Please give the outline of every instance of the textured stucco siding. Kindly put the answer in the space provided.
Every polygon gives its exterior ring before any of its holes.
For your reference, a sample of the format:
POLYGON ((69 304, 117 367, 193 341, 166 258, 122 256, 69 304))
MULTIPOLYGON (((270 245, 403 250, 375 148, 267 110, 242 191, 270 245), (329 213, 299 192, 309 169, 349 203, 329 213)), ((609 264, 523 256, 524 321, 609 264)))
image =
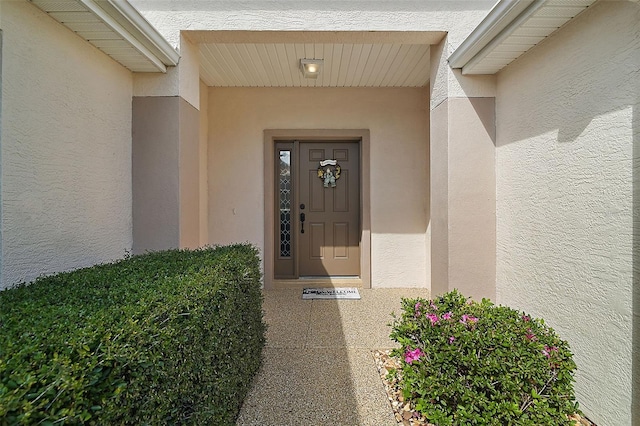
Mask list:
MULTIPOLYGON (((496 75, 478 75, 462 76, 460 69, 453 69, 449 66, 448 58, 460 44, 454 36, 455 32, 449 32, 447 36, 439 43, 431 46, 430 53, 430 106, 432 111, 446 100, 452 98, 492 98, 496 96, 496 75)), ((471 23, 467 21, 463 21, 457 29, 458 31, 471 23)), ((472 31, 473 27, 467 29, 472 31)))
POLYGON ((131 247, 131 108, 132 80, 131 73, 29 3, 21 0, 2 3, 3 46, 2 123, 2 275, 1 288, 42 275, 121 258, 131 247))
POLYGON ((639 208, 632 195, 638 184, 638 150, 640 97, 640 7, 638 3, 605 1, 595 5, 554 35, 515 62, 498 75, 497 104, 497 301, 542 317, 570 343, 578 366, 576 392, 583 411, 600 426, 626 426, 637 423, 640 419, 632 420, 632 352, 639 342, 633 342, 632 319, 639 301, 633 302, 633 230, 633 212, 639 208))
POLYGON ((260 247, 264 246, 264 206, 263 181, 264 153, 263 130, 269 129, 370 129, 371 208, 372 287, 429 287, 429 274, 427 269, 429 254, 427 240, 429 185, 428 98, 426 89, 239 89, 209 88, 209 243, 214 244, 249 241, 260 247))
POLYGON ((129 0, 176 48, 180 41, 180 30, 204 30, 297 31, 450 31, 451 42, 458 46, 494 5, 496 0, 450 0, 444 1, 404 0, 363 0, 355 1, 333 0, 314 1, 308 0, 254 0, 239 2, 234 0, 177 2, 170 0, 129 0))
POLYGON ((199 161, 200 149, 199 145, 200 117, 198 109, 181 97, 179 119, 180 123, 179 160, 179 176, 180 248, 194 249, 200 246, 199 238, 200 212, 200 180, 199 161))
POLYGON ((133 80, 133 94, 135 97, 164 96, 180 96, 197 109, 199 108, 199 49, 182 35, 179 48, 180 52, 180 60, 178 66, 174 67, 168 67, 166 73, 135 73, 133 80))
POLYGON ((204 82, 200 81, 199 94, 199 143, 198 148, 199 152, 198 157, 199 183, 199 240, 200 246, 204 246, 209 243, 208 216, 208 175, 207 171, 208 155, 208 89, 204 82))
POLYGON ((181 97, 134 97, 132 103, 132 136, 132 182, 133 250, 134 254, 180 247, 180 119, 181 97))

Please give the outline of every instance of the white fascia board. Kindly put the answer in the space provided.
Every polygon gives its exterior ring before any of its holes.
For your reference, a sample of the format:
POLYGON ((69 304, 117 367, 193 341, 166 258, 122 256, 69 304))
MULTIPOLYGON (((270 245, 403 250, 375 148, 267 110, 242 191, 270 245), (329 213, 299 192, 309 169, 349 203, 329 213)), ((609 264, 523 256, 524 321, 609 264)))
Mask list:
POLYGON ((177 66, 180 56, 179 54, 170 44, 140 13, 137 9, 126 0, 107 0, 109 4, 130 22, 140 33, 144 35, 154 48, 155 52, 166 66, 177 66))
MULTIPOLYGON (((141 36, 147 37, 149 35, 141 31, 141 34, 135 35, 128 31, 115 17, 108 13, 100 6, 96 0, 77 0, 82 4, 101 20, 101 21, 124 39, 128 43, 150 62, 151 62, 156 69, 161 72, 167 72, 167 67, 158 54, 153 52, 137 38, 141 36)), ((168 65, 176 65, 177 61, 173 62, 168 65)), ((120 17, 128 20, 123 14, 120 17)), ((123 3, 129 3, 124 0, 123 3)), ((153 32, 157 33, 154 28, 153 32)), ((165 41, 168 46, 170 44, 165 41)))
MULTIPOLYGON (((538 10, 543 6, 546 0, 536 0, 521 14, 514 20, 494 38, 477 54, 462 67, 462 74, 477 74, 481 72, 474 72, 474 67, 480 64, 481 61, 516 30, 538 10)), ((498 71, 500 69, 496 69, 494 73, 498 71)))
POLYGON ((77 0, 99 18, 102 22, 119 35, 155 66, 160 72, 166 73, 166 67, 159 58, 139 41, 134 35, 129 32, 114 18, 100 7, 95 0, 77 0))
POLYGON ((522 16, 523 12, 534 5, 537 5, 536 9, 544 4, 544 0, 499 0, 487 15, 480 23, 452 54, 447 60, 452 68, 462 68, 482 51, 489 53, 484 49, 494 40, 499 36, 502 39, 512 32, 515 28, 511 25, 515 20, 522 16), (508 28, 513 28, 507 34, 504 30, 508 28))

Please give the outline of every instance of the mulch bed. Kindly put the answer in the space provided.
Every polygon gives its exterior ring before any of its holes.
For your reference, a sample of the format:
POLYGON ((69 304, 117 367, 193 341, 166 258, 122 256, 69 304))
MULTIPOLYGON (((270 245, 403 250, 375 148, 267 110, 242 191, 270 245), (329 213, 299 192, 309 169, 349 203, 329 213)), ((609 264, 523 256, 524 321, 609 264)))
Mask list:
MULTIPOLYGON (((412 405, 409 401, 405 401, 397 378, 389 379, 389 371, 401 369, 400 361, 396 358, 390 356, 390 350, 384 351, 374 351, 373 354, 382 382, 387 393, 390 404, 394 412, 395 418, 399 425, 406 426, 437 426, 427 422, 424 417, 413 409, 412 405)), ((576 414, 569 419, 576 421, 578 426, 597 426, 586 418, 576 414)))

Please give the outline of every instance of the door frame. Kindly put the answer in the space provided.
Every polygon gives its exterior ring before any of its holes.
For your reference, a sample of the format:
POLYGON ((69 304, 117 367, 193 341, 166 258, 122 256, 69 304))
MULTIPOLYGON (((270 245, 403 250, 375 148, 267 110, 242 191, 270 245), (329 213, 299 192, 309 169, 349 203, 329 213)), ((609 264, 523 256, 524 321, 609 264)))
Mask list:
MULTIPOLYGON (((362 288, 371 288, 371 237, 370 214, 370 133, 368 129, 266 129, 264 133, 264 248, 263 256, 264 268, 264 289, 271 289, 284 286, 293 286, 309 282, 303 279, 291 280, 278 280, 274 279, 275 239, 275 164, 274 157, 276 141, 285 140, 312 141, 349 141, 358 142, 360 151, 360 280, 362 288)), ((329 276, 324 284, 330 285, 334 284, 329 276)))

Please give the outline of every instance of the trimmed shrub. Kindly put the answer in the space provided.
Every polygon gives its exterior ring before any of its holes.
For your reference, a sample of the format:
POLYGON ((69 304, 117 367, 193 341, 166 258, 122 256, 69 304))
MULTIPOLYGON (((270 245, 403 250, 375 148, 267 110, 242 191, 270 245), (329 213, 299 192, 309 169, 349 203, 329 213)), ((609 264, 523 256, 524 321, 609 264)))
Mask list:
POLYGON ((404 395, 427 420, 439 426, 456 425, 572 425, 567 417, 577 411, 573 388, 575 365, 567 342, 560 339, 543 321, 503 306, 496 306, 484 298, 481 303, 469 301, 455 290, 434 300, 416 299, 404 299, 402 316, 393 320, 391 338, 402 346, 392 353, 401 358, 402 369, 399 373, 404 395))
POLYGON ((33 283, 0 292, 0 424, 201 424, 232 425, 261 361, 265 329, 262 317, 261 277, 256 249, 248 245, 234 245, 193 251, 173 250, 132 257, 113 264, 102 265, 39 279, 33 283))

